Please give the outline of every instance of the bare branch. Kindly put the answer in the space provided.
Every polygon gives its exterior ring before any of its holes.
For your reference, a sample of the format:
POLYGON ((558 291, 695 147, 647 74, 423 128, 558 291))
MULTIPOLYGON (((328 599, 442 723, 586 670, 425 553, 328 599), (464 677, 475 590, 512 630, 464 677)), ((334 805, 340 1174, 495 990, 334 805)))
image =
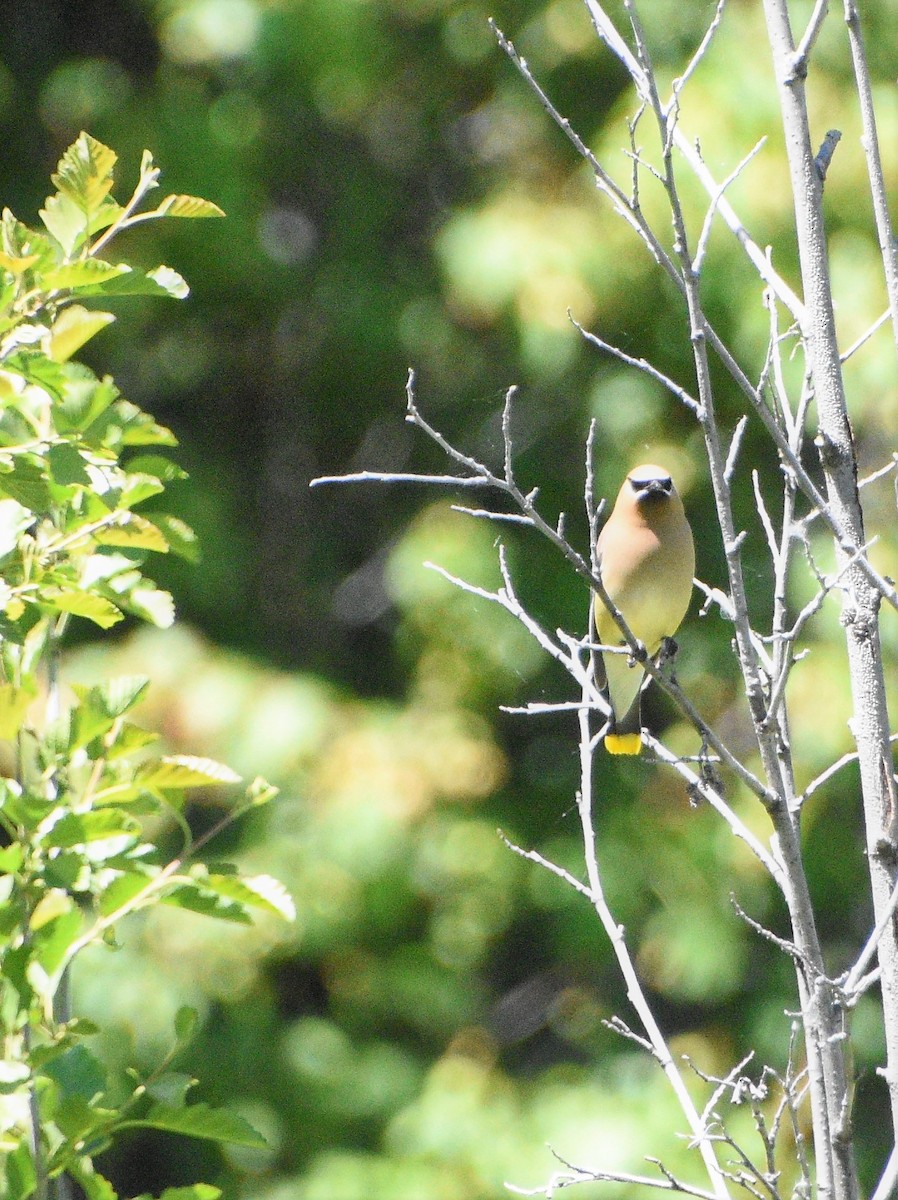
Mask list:
POLYGON ((828 14, 829 0, 816 0, 815 6, 805 31, 794 53, 792 61, 792 72, 795 78, 803 78, 807 75, 809 58, 820 32, 824 21, 828 14))
POLYGON ((685 85, 694 73, 709 49, 712 39, 720 24, 726 0, 718 0, 716 10, 711 22, 692 58, 683 73, 672 81, 672 98, 668 105, 668 109, 673 102, 674 97, 678 98, 685 85))

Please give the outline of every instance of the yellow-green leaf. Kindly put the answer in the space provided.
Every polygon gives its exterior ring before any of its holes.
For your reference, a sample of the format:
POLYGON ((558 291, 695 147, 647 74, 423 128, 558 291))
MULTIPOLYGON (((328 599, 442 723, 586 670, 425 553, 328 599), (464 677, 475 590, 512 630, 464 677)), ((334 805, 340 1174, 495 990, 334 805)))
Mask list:
POLYGON ((34 698, 34 693, 24 688, 18 688, 10 683, 1 683, 0 688, 0 738, 8 740, 14 739, 19 732, 23 724, 29 707, 34 698))
POLYGON ((54 587, 43 588, 40 594, 40 601, 55 609, 87 618, 102 628, 109 628, 123 619, 123 613, 109 600, 91 593, 77 590, 54 587))
POLYGON ((68 196, 86 213, 94 213, 111 190, 113 179, 113 169, 118 157, 112 150, 82 130, 76 140, 64 153, 52 178, 53 185, 62 193, 68 196))
POLYGON ((188 195, 174 194, 168 196, 163 200, 155 211, 159 215, 183 218, 225 217, 222 209, 212 202, 201 198, 188 195))
POLYGON ((218 785, 237 784, 242 778, 228 766, 207 758, 184 755, 174 755, 165 757, 142 768, 138 774, 137 779, 142 786, 162 790, 218 785))
POLYGON ((114 314, 106 312, 89 310, 79 305, 71 305, 64 308, 52 326, 47 348, 50 358, 59 363, 67 361, 93 336, 115 320, 114 314))

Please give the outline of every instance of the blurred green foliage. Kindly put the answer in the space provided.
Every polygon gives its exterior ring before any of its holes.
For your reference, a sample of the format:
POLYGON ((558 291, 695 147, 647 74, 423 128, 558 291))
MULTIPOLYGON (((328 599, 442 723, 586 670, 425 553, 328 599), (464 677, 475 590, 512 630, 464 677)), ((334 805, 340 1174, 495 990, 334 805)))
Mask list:
MULTIPOLYGON (((229 1100, 269 1137, 269 1149, 204 1159, 203 1174, 233 1197, 317 1200, 494 1200, 505 1179, 534 1186, 556 1169, 548 1144, 569 1161, 641 1170, 648 1152, 681 1171, 685 1152, 662 1077, 601 1021, 628 1004, 594 920, 582 899, 503 849, 495 826, 579 873, 573 721, 501 715, 497 704, 565 697, 565 683, 502 614, 455 592, 419 564, 429 558, 485 585, 495 580, 493 534, 448 511, 448 499, 410 488, 307 489, 313 475, 365 468, 444 470, 438 454, 402 423, 405 368, 415 365, 423 411, 469 452, 495 460, 501 452, 497 414, 507 385, 522 386, 513 417, 520 476, 583 545, 583 442, 590 417, 598 421, 598 488, 612 496, 629 464, 660 459, 673 468, 697 532, 700 577, 719 587, 725 574, 699 442, 688 413, 648 382, 587 348, 566 313, 689 386, 691 355, 682 305, 637 243, 599 201, 587 171, 494 44, 487 15, 512 37, 555 103, 621 180, 633 103, 619 68, 600 47, 577 0, 94 0, 19 0, 0 47, 0 197, 27 220, 40 207, 58 153, 85 126, 132 164, 151 146, 172 191, 205 194, 227 211, 227 222, 143 230, 128 255, 144 265, 173 262, 194 288, 177 312, 134 298, 90 344, 89 362, 177 432, 190 482, 173 486, 179 513, 201 534, 200 568, 164 561, 155 573, 177 595, 183 625, 163 634, 125 635, 112 653, 81 646, 66 669, 74 680, 145 671, 156 681, 141 714, 170 744, 275 779, 285 795, 225 850, 287 882, 299 905, 298 926, 226 930, 173 910, 134 921, 119 952, 99 951, 74 983, 80 1008, 112 1022, 105 1050, 111 1064, 153 1060, 178 1005, 190 1003, 204 1018, 191 1058, 209 1101, 229 1100)), ((786 917, 750 857, 705 809, 692 810, 678 783, 646 766, 601 764, 597 823, 609 893, 666 1028, 705 1071, 727 1071, 748 1047, 781 1068, 795 999, 789 964, 734 916, 728 896, 782 933, 786 917)), ((721 180, 763 135, 770 140, 729 193, 754 235, 795 283, 791 205, 759 5, 731 0, 710 54, 684 93, 682 120, 721 180)), ((862 171, 847 49, 834 12, 818 44, 809 90, 816 133, 844 131, 826 186, 838 319, 847 348, 886 307, 862 171)), ((808 865, 834 974, 843 968, 869 927, 855 774, 848 768, 817 794, 806 814, 808 865)), ((835 600, 812 623, 812 653, 793 676, 793 737, 802 781, 847 749, 849 701, 835 600)), ((768 326, 758 281, 723 227, 713 232, 703 285, 707 312, 755 378, 762 371, 768 326)), ((680 681, 737 750, 750 751, 750 734, 725 624, 693 617, 681 631, 680 681)), ((898 422, 893 349, 883 329, 845 367, 863 470, 890 456, 898 422)), ((513 533, 507 538, 519 592, 549 626, 583 627, 588 599, 551 550, 513 533)), ((752 604, 762 624, 771 576, 751 490, 751 466, 775 509, 778 465, 758 429, 750 425, 735 485, 752 604)), ((855 1015, 862 1172, 872 1183, 886 1146, 879 1028, 872 1003, 855 1015)), ((103 1167, 128 1195, 196 1178, 188 1150, 141 1135, 103 1167)), ((643 13, 659 74, 669 82, 698 44, 715 6, 653 1, 643 13)), ((885 151, 898 146, 895 24, 887 5, 866 14, 885 151)), ((865 492, 878 568, 898 576, 893 490, 885 479, 865 492)), ((735 426, 742 404, 721 371, 717 401, 725 434, 735 426)), ((732 802, 743 819, 766 836, 765 814, 732 783, 732 802)), ((706 201, 687 185, 684 200, 696 236, 706 201)), ((668 229, 661 196, 646 186, 642 203, 668 229)), ((672 713, 654 696, 648 718, 661 728, 672 713)), ((671 744, 694 749, 689 730, 672 726, 671 744)), ((898 632, 886 616, 884 643, 894 653, 898 632)))

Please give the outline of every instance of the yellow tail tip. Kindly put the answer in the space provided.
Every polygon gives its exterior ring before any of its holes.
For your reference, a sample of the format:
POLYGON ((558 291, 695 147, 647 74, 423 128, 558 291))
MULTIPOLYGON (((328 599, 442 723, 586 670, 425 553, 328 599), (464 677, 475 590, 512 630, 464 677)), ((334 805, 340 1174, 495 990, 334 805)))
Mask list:
POLYGON ((629 734, 609 734, 605 736, 604 743, 606 750, 613 755, 639 755, 642 747, 641 733, 631 733, 629 734))

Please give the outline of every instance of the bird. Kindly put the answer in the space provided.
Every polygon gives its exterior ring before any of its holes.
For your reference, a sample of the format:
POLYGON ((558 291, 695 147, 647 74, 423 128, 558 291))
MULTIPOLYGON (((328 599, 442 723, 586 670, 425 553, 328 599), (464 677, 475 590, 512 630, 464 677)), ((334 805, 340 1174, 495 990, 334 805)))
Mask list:
MULTIPOLYGON (((695 567, 693 535, 679 494, 667 469, 651 464, 643 464, 630 471, 621 487, 613 509, 597 540, 598 574, 609 597, 634 636, 645 645, 648 655, 654 659, 665 640, 673 637, 686 614, 691 597, 695 567)), ((641 720, 641 694, 645 676, 644 668, 624 653, 595 654, 595 678, 611 709, 603 742, 607 751, 614 755, 638 755, 642 747, 641 720)), ((594 626, 600 645, 626 646, 626 640, 598 593, 592 604, 594 626)))

